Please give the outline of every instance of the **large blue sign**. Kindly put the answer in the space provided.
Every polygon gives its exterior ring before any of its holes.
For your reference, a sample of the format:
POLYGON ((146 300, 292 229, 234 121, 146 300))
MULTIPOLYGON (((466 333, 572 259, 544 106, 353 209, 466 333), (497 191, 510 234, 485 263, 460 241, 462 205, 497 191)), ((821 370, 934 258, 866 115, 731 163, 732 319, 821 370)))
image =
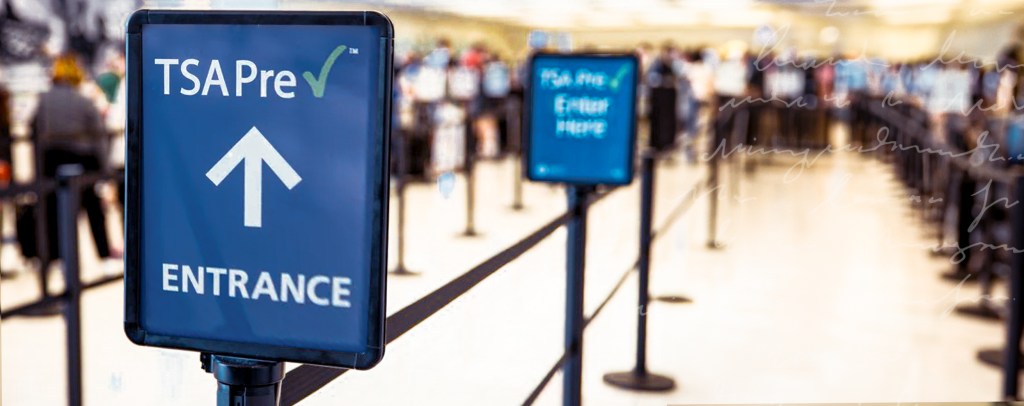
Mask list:
POLYGON ((130 19, 128 39, 129 76, 128 227, 126 327, 130 339, 140 344, 191 349, 221 354, 359 368, 370 368, 383 356, 384 275, 386 271, 387 155, 392 27, 383 15, 372 13, 212 13, 140 11, 130 19))
POLYGON ((539 181, 589 185, 600 184, 617 185, 628 184, 632 180, 636 127, 636 104, 638 76, 637 58, 632 55, 579 54, 537 54, 532 59, 526 101, 526 166, 528 179, 539 181))

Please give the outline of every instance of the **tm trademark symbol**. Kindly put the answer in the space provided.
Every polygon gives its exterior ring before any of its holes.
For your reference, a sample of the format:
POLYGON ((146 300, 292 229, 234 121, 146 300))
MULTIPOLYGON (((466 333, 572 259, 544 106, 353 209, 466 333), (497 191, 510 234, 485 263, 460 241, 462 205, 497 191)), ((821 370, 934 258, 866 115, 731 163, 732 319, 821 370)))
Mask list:
POLYGON ((349 48, 349 53, 352 54, 358 54, 359 52, 358 48, 349 48))

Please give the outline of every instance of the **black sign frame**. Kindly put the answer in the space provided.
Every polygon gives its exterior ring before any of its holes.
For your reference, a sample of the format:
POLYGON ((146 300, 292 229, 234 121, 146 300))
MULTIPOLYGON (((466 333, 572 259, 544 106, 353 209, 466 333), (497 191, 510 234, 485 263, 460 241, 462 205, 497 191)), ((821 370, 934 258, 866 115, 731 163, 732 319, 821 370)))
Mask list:
POLYGON ((129 340, 138 345, 198 351, 215 354, 285 362, 297 362, 343 368, 370 369, 383 359, 385 342, 387 247, 389 180, 392 74, 394 29, 389 18, 379 12, 223 11, 138 10, 127 21, 126 40, 126 59, 127 113, 126 136, 127 149, 126 162, 125 298, 124 328, 129 340), (377 131, 373 145, 375 171, 370 182, 374 199, 371 223, 372 233, 369 290, 367 345, 368 351, 356 353, 207 339, 168 336, 146 332, 141 323, 141 288, 142 204, 141 200, 143 127, 142 70, 142 31, 145 26, 158 24, 199 25, 219 24, 234 25, 317 25, 376 26, 380 33, 380 67, 376 101, 378 114, 376 125, 377 131))
POLYGON ((581 52, 536 52, 530 56, 526 85, 524 91, 522 123, 521 127, 523 152, 522 159, 522 171, 527 179, 534 182, 568 184, 579 186, 623 186, 631 184, 634 177, 636 162, 636 150, 638 119, 636 112, 636 108, 639 97, 639 86, 642 75, 639 57, 635 53, 581 52), (596 58, 619 59, 632 59, 635 69, 633 103, 634 110, 631 116, 627 162, 627 175, 623 181, 617 182, 594 182, 586 180, 564 178, 556 179, 538 179, 534 177, 531 170, 533 166, 532 139, 534 135, 532 130, 533 88, 535 76, 535 60, 548 58, 553 59, 596 58))

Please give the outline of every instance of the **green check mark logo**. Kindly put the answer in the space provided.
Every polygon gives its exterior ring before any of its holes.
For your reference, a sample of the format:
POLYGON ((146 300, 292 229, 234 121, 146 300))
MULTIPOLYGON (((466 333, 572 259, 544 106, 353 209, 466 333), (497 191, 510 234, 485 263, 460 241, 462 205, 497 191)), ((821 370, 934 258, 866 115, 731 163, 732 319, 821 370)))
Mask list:
POLYGON ((313 93, 316 98, 322 98, 330 71, 337 58, 348 48, 344 45, 339 45, 329 55, 322 66, 318 77, 314 77, 312 73, 308 71, 304 72, 302 76, 309 84, 313 93))
POLYGON ((625 65, 620 68, 610 82, 610 86, 613 90, 617 90, 625 76, 630 70, 630 65, 625 65))

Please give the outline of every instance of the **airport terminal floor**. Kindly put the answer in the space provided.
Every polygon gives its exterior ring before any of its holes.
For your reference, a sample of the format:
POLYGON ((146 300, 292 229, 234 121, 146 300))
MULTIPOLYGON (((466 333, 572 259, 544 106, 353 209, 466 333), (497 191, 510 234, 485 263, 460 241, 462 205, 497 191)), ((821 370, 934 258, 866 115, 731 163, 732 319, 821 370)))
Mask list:
MULTIPOLYGON (((724 169, 718 251, 706 249, 708 194, 701 195, 685 215, 659 230, 652 254, 651 296, 687 296, 692 304, 651 302, 649 313, 649 369, 675 378, 678 386, 670 392, 642 394, 619 389, 602 382, 602 374, 632 368, 636 322, 636 274, 632 273, 586 333, 583 388, 586 404, 751 403, 950 401, 992 400, 1000 372, 975 360, 974 349, 1001 343, 1001 324, 956 317, 952 307, 979 297, 975 286, 959 286, 937 277, 951 259, 930 254, 934 243, 889 165, 861 152, 826 153, 803 170, 795 157, 780 155, 743 157, 759 166, 751 174, 735 166, 724 169)), ((387 347, 386 360, 370 372, 347 374, 307 398, 302 404, 415 404, 424 399, 446 404, 511 404, 523 401, 561 354, 565 233, 561 229, 448 307, 387 347)), ((512 211, 514 167, 509 159, 480 163, 478 228, 480 237, 465 238, 462 177, 447 196, 434 184, 413 184, 408 191, 408 266, 419 276, 388 276, 388 310, 393 313, 560 214, 565 205, 563 188, 526 183, 523 211, 512 211)), ((122 285, 112 284, 83 293, 83 372, 86 404, 212 404, 215 382, 200 368, 197 353, 136 347, 122 336, 122 285)), ((63 321, 53 317, 4 319, 2 331, 3 404, 61 404, 65 398, 60 369, 39 367, 64 361, 63 321)), ((617 190, 592 208, 587 257, 587 313, 595 308, 635 260, 638 213, 638 185, 617 190)), ((657 228, 707 170, 677 157, 658 164, 654 223, 657 228)), ((25 299, 17 294, 34 289, 36 280, 27 272, 1 285, 4 308, 25 299)), ((83 280, 101 278, 103 270, 94 255, 83 254, 83 280)), ((537 404, 559 404, 561 389, 557 377, 538 397, 537 404)), ((84 233, 82 253, 94 253, 84 233)), ((844 138, 844 126, 836 125, 833 137, 844 138)))

